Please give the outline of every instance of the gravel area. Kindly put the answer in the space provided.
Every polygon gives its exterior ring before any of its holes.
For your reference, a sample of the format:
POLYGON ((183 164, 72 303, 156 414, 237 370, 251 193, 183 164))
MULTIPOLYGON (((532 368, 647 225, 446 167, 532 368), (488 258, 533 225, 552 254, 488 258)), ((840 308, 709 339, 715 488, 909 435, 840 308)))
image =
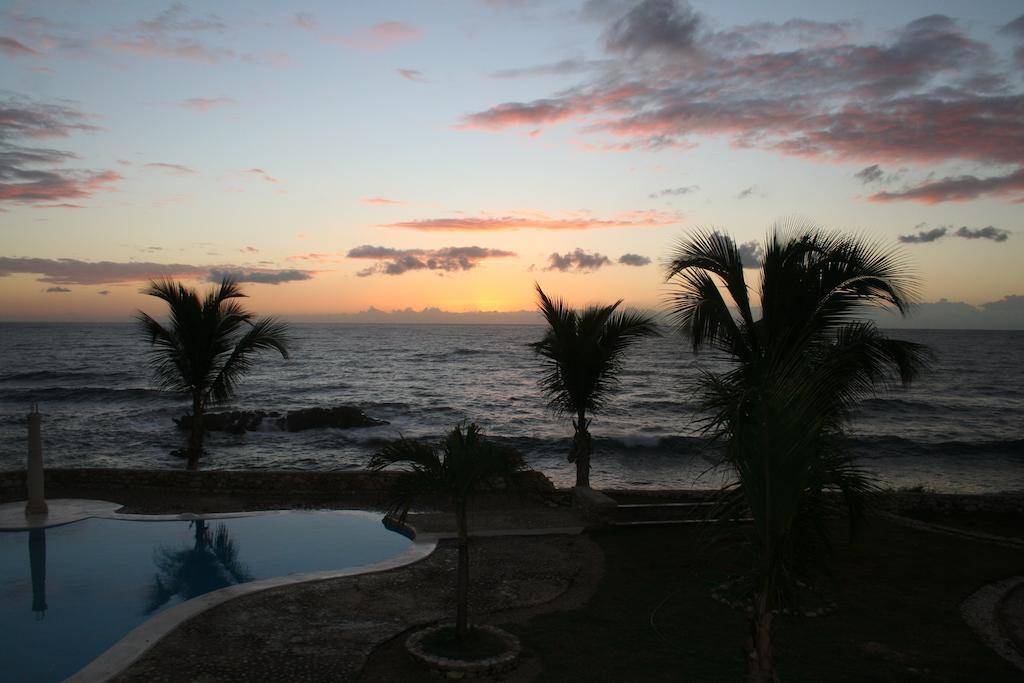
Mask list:
MULTIPOLYGON (((456 551, 453 542, 443 540, 433 554, 418 563, 386 572, 336 579, 266 591, 229 601, 182 624, 114 680, 120 683, 188 680, 203 683, 218 681, 355 681, 372 650, 417 626, 453 618, 456 551)), ((508 536, 472 539, 470 614, 480 622, 511 619, 548 610, 570 608, 591 596, 600 577, 603 557, 599 548, 584 535, 551 535, 547 536, 508 536)))

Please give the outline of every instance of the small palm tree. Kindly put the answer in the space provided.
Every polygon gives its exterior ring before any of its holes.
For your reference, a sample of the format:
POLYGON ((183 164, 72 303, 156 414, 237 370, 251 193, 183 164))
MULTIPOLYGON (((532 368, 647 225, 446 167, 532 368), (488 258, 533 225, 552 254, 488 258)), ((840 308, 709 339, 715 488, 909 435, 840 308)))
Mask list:
POLYGON ((252 368, 253 355, 263 350, 274 349, 287 359, 287 325, 272 318, 256 319, 235 300, 246 296, 232 279, 225 278, 202 299, 196 290, 170 280, 154 281, 142 292, 168 303, 170 317, 167 327, 140 310, 136 318, 151 346, 150 363, 159 386, 164 390, 186 393, 192 400, 192 416, 187 451, 188 469, 198 469, 198 460, 203 451, 203 416, 208 405, 224 402, 232 396, 241 377, 252 368))
POLYGON ((897 253, 865 241, 808 227, 786 232, 776 226, 768 236, 761 265, 760 318, 756 318, 738 247, 730 237, 711 231, 696 232, 677 244, 667 270, 667 280, 675 285, 669 308, 677 327, 691 338, 694 351, 710 346, 734 360, 735 368, 719 374, 705 373, 699 383, 711 435, 724 443, 726 462, 735 473, 736 482, 728 488, 722 517, 733 518, 744 507, 754 520, 749 539, 756 560, 748 579, 753 606, 750 623, 749 678, 753 681, 775 680, 771 640, 772 611, 790 602, 797 580, 825 561, 829 545, 823 517, 832 511, 830 491, 840 493, 853 530, 875 485, 872 477, 855 463, 843 448, 843 429, 857 401, 894 382, 909 383, 927 363, 928 351, 921 345, 886 338, 873 323, 857 318, 869 306, 893 308, 904 315, 912 303, 914 282, 897 253))
POLYGON ((641 338, 656 335, 657 331, 652 318, 636 311, 617 311, 623 300, 607 306, 593 306, 577 311, 561 300, 551 300, 537 284, 538 305, 548 325, 544 339, 531 345, 535 352, 545 359, 545 373, 540 381, 541 388, 547 394, 551 406, 557 413, 575 416, 573 420, 574 436, 568 459, 576 464, 576 486, 588 488, 592 445, 587 414, 601 409, 617 384, 626 349, 641 338))
POLYGON ((439 444, 432 445, 404 438, 392 442, 383 447, 370 461, 369 468, 377 472, 391 465, 404 466, 407 475, 397 481, 394 488, 395 502, 390 512, 403 520, 415 497, 432 493, 446 495, 453 502, 458 532, 458 560, 456 580, 456 640, 462 642, 466 636, 468 625, 469 552, 468 545, 468 502, 474 493, 487 485, 502 481, 508 486, 514 483, 513 475, 522 468, 522 459, 516 451, 487 440, 474 424, 456 426, 439 444))

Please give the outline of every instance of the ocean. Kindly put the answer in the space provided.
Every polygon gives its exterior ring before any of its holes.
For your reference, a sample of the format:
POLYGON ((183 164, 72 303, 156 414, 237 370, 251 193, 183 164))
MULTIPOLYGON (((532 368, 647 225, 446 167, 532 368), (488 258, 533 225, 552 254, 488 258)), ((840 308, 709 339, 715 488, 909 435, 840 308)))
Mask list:
MULTIPOLYGON (((396 437, 438 437, 460 421, 476 421, 487 434, 521 449, 529 465, 545 473, 558 486, 572 486, 575 469, 566 460, 572 429, 569 419, 552 414, 537 386, 541 364, 527 344, 543 336, 541 325, 366 325, 321 323, 292 325, 292 353, 288 361, 269 353, 259 359, 232 403, 214 410, 243 409, 274 411, 353 404, 390 425, 350 430, 317 429, 293 433, 269 429, 241 434, 209 433, 201 466, 208 469, 284 469, 333 470, 360 468, 383 442, 396 437)), ((0 470, 24 468, 26 453, 26 415, 34 401, 43 415, 44 457, 48 465, 69 467, 182 468, 183 460, 171 454, 186 438, 171 419, 185 414, 189 404, 183 397, 157 391, 146 363, 148 344, 131 324, 0 323, 0 470)), ((929 345, 937 356, 933 366, 910 390, 896 389, 866 401, 853 417, 849 446, 886 486, 968 493, 1024 491, 1024 332, 900 330, 891 335, 929 345)), ((656 489, 717 487, 727 475, 699 431, 701 418, 692 386, 701 369, 723 369, 726 361, 711 354, 693 355, 680 337, 668 332, 662 337, 643 341, 628 355, 618 391, 590 425, 595 442, 591 483, 596 487, 656 489)))

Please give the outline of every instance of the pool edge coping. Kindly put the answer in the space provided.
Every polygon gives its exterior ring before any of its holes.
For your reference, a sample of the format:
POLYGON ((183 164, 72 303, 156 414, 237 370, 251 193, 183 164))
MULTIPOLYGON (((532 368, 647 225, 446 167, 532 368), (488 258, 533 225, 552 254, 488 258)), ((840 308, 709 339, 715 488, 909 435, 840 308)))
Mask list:
POLYGON ((437 547, 437 539, 414 540, 411 546, 393 557, 371 564, 336 570, 325 570, 280 576, 227 587, 190 599, 152 617, 133 629, 96 658, 67 678, 62 683, 94 683, 108 681, 122 673, 172 631, 186 621, 216 606, 236 598, 270 589, 299 584, 385 571, 411 565, 428 557, 437 547))
POLYGON ((26 515, 20 511, 24 508, 23 501, 0 504, 0 532, 18 532, 53 528, 90 519, 107 519, 127 521, 190 521, 212 519, 232 519, 253 516, 264 516, 283 513, 336 511, 373 513, 369 510, 360 509, 287 508, 231 512, 151 514, 118 512, 125 505, 111 501, 88 499, 54 499, 49 501, 50 511, 42 514, 26 515), (14 524, 12 518, 17 518, 20 514, 26 518, 24 524, 14 524))
MULTIPOLYGON (((98 683, 110 681, 140 659, 161 640, 184 622, 210 609, 233 599, 275 588, 398 569, 426 559, 434 552, 441 541, 456 538, 456 532, 420 532, 412 525, 402 522, 401 526, 412 535, 412 545, 400 553, 380 562, 343 569, 314 571, 269 578, 226 587, 191 599, 153 616, 130 631, 97 657, 69 677, 63 679, 62 683, 98 683)), ((288 509, 215 513, 190 513, 153 515, 115 512, 124 506, 114 502, 82 499, 56 499, 50 502, 67 501, 98 504, 93 508, 71 517, 50 523, 41 523, 38 518, 19 528, 0 528, 0 531, 28 531, 33 529, 54 527, 94 518, 133 521, 191 521, 201 519, 224 519, 292 512, 317 512, 341 510, 288 509)), ((584 526, 571 527, 490 529, 473 530, 471 537, 529 536, 538 535, 576 535, 584 532, 584 526)), ((354 509, 342 511, 373 514, 370 510, 354 509)), ((21 505, 20 501, 3 506, 21 505)))
MULTIPOLYGON (((413 534, 412 545, 396 555, 379 562, 341 569, 312 571, 269 578, 226 587, 188 600, 153 616, 137 626, 72 675, 64 679, 62 683, 91 683, 110 680, 123 672, 143 656, 163 638, 184 622, 212 608, 235 598, 279 587, 391 570, 413 564, 426 558, 435 550, 439 539, 429 535, 415 538, 415 530, 410 528, 413 534)), ((154 522, 165 521, 193 521, 203 519, 228 519, 300 512, 346 512, 373 515, 373 511, 358 509, 346 510, 283 509, 211 513, 143 514, 117 512, 125 506, 112 501, 90 499, 53 499, 49 501, 50 511, 41 514, 25 515, 23 500, 0 505, 0 532, 20 532, 59 527, 90 519, 154 522), (24 515, 25 524, 8 524, 4 517, 15 519, 24 515)))

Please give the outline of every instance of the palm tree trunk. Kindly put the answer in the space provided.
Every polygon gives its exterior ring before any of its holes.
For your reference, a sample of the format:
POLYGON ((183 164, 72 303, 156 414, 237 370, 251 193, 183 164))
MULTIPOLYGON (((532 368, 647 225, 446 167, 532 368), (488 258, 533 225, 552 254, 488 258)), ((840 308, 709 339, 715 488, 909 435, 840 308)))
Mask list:
POLYGON ((207 528, 205 520, 194 520, 194 550, 197 552, 205 552, 207 544, 207 528))
POLYGON ((592 447, 585 410, 580 410, 575 421, 573 423, 575 430, 572 449, 569 460, 576 464, 576 487, 590 488, 589 476, 590 472, 590 460, 592 447))
POLYGON ((466 635, 468 627, 468 602, 469 568, 468 527, 467 518, 466 499, 457 501, 456 512, 458 532, 458 556, 456 594, 457 607, 456 624, 456 638, 458 642, 462 642, 466 635))
POLYGON ((767 594, 764 590, 754 595, 753 612, 750 618, 750 637, 748 641, 748 682, 753 683, 773 683, 778 680, 774 670, 771 637, 772 614, 767 603, 767 594))
POLYGON ((197 392, 193 394, 193 415, 187 452, 188 462, 187 466, 189 470, 199 470, 199 458, 202 452, 204 432, 203 421, 204 405, 200 394, 197 392))

